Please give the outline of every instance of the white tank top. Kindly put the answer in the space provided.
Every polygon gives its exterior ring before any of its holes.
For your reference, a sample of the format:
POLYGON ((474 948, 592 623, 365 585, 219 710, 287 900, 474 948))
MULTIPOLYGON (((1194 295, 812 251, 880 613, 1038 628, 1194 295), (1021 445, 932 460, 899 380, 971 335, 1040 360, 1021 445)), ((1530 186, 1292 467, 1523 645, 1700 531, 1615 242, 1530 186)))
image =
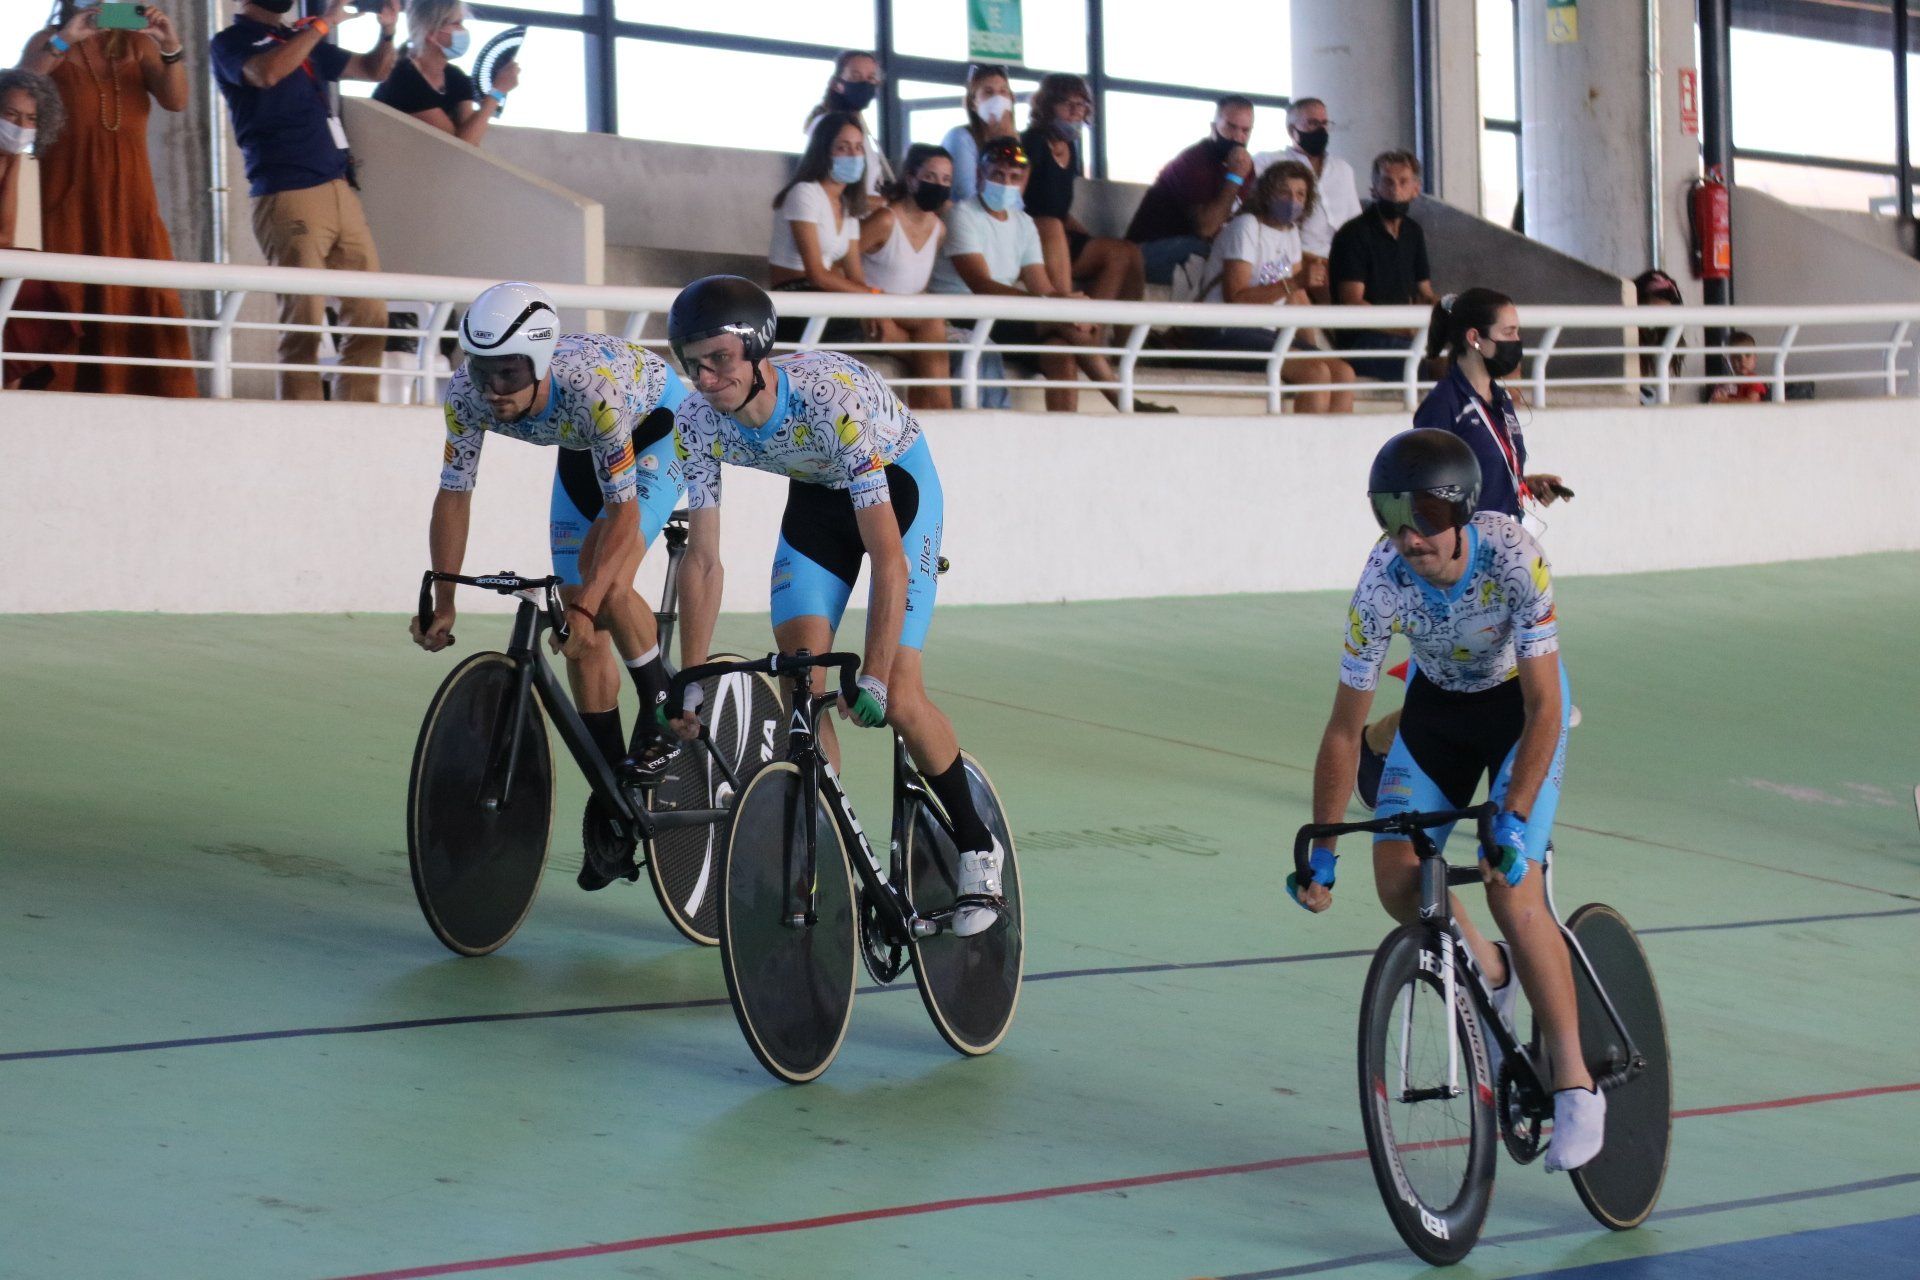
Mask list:
POLYGON ((925 292, 936 262, 944 228, 937 222, 924 245, 918 250, 914 249, 907 235, 904 223, 896 216, 888 239, 876 253, 862 255, 865 278, 870 285, 888 294, 916 294, 925 292))

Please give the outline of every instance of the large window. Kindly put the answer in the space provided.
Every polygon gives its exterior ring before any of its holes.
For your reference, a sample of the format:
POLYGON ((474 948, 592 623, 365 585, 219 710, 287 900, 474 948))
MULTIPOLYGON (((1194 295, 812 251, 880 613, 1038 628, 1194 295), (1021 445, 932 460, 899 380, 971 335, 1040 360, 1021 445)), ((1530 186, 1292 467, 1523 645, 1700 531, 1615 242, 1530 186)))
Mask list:
POLYGON ((832 65, 818 58, 727 51, 624 38, 618 46, 618 132, 629 137, 799 153, 807 143, 803 127, 808 110, 819 100, 832 65), (724 94, 710 92, 717 85, 729 86, 724 94))
POLYGON ((1164 3, 1160 0, 1109 0, 1104 9, 1105 74, 1123 80, 1190 85, 1252 95, 1289 98, 1292 90, 1290 5, 1269 0, 1253 4, 1214 0, 1188 0, 1184 3, 1164 3))
POLYGON ((875 8, 873 0, 733 0, 711 5, 688 4, 683 0, 613 0, 615 17, 619 21, 776 40, 870 50, 875 44, 875 8))
MULTIPOLYGON (((588 129, 588 101, 581 77, 576 69, 585 65, 586 39, 582 32, 550 27, 531 28, 517 58, 521 69, 521 80, 499 122, 506 125, 578 132, 588 129)), ((493 37, 515 24, 469 16, 466 23, 476 55, 493 37)), ((342 81, 339 88, 346 96, 369 97, 376 85, 363 81, 342 81)), ((365 45, 372 32, 349 27, 344 31, 344 46, 351 49, 365 45)), ((406 39, 404 19, 399 34, 406 39)))
MULTIPOLYGON (((1022 0, 1023 65, 1053 71, 1088 72, 1087 6, 1085 0, 1022 0)), ((894 53, 913 57, 965 64, 968 60, 967 0, 893 0, 894 53)), ((1133 0, 1109 0, 1109 12, 1130 4, 1133 0)))
POLYGON ((1483 117, 1481 143, 1481 216, 1493 222, 1507 225, 1515 210, 1522 186, 1518 94, 1518 65, 1516 47, 1516 13, 1513 0, 1477 0, 1478 96, 1483 117))

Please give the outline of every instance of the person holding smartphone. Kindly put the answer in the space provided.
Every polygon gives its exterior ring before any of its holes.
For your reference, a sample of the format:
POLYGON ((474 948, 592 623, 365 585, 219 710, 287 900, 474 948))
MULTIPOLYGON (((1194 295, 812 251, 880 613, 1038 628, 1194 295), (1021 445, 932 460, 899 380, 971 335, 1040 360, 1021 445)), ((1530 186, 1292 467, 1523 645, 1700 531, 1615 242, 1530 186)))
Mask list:
MULTIPOLYGON (((48 252, 171 261, 171 240, 160 215, 148 147, 148 122, 155 107, 176 113, 185 109, 192 97, 183 44, 165 8, 159 4, 112 3, 88 6, 60 0, 51 9, 47 26, 28 40, 19 66, 53 81, 69 124, 58 140, 39 147, 43 249, 48 252)), ((189 397, 197 395, 196 375, 189 367, 142 364, 146 360, 191 361, 192 350, 186 329, 167 324, 82 321, 80 350, 107 358, 99 363, 55 364, 51 390, 189 397)), ((51 285, 56 310, 148 320, 180 320, 185 315, 176 290, 66 283, 51 285)))
POLYGON ((519 82, 518 61, 508 60, 500 64, 488 93, 479 95, 471 78, 454 60, 466 55, 472 40, 466 26, 467 12, 462 0, 408 0, 406 53, 399 58, 391 74, 374 90, 373 99, 477 146, 519 82))

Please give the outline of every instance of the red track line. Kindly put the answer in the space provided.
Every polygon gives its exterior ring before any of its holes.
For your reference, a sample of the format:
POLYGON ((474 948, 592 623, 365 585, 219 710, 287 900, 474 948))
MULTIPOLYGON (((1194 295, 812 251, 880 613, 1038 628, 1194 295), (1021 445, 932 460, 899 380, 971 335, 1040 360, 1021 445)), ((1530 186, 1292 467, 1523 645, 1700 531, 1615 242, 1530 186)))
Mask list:
MULTIPOLYGON (((410 1280, 617 1254, 717 1240, 786 1233, 976 1207, 1033 1201, 1366 1158, 1367 1151, 1359 1150, 1285 1157, 1247 1163, 1158 1173, 1090 1182, 885 1207, 767 1223, 699 1230, 535 1252, 351 1275, 336 1280, 410 1280)), ((1810 1104, 1920 1091, 1920 1082, 1676 1111, 1673 1118, 1680 1119, 1794 1107, 1810 1104)))

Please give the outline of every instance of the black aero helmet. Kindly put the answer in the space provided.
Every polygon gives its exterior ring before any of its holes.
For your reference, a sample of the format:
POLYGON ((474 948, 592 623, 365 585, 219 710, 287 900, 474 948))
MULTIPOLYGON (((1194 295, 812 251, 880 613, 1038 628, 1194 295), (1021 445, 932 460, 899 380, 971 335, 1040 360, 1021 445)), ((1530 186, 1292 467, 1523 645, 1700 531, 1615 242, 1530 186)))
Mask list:
POLYGON ((681 290, 671 305, 667 321, 668 342, 677 360, 685 367, 684 348, 687 344, 723 334, 736 334, 742 338, 745 360, 756 362, 769 356, 775 337, 776 315, 769 294, 748 280, 734 275, 713 275, 696 280, 681 290))
POLYGON ((1378 452, 1371 467, 1368 490, 1372 511, 1383 530, 1390 535, 1407 526, 1427 536, 1467 524, 1476 510, 1481 484, 1480 466, 1470 446, 1457 435, 1439 428, 1407 430, 1389 439, 1378 452))

